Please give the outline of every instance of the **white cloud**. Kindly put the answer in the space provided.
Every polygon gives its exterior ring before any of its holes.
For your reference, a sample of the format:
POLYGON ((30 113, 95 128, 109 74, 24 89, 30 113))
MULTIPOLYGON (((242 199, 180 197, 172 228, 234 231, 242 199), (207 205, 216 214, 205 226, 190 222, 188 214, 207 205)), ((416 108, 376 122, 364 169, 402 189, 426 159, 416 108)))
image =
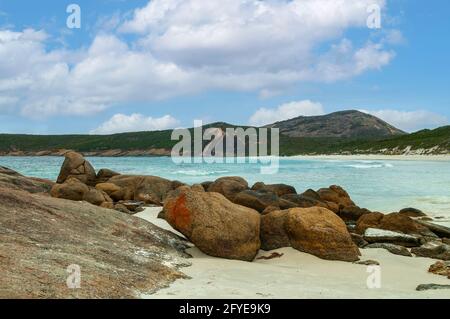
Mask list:
POLYGON ((265 1, 233 0, 152 0, 144 7, 136 10, 133 17, 118 28, 123 32, 136 33, 137 41, 130 43, 120 38, 121 34, 114 34, 118 20, 103 30, 86 49, 72 50, 49 50, 47 46, 48 36, 45 32, 28 29, 22 32, 0 31, 0 95, 16 97, 16 111, 27 117, 45 117, 59 114, 85 116, 100 112, 113 105, 156 100, 213 89, 236 91, 259 92, 262 98, 278 94, 287 87, 301 81, 328 82, 352 77, 371 70, 376 70, 388 64, 395 54, 383 46, 388 44, 368 42, 360 47, 341 37, 349 28, 366 28, 367 6, 376 3, 385 8, 385 0, 332 1, 328 0, 271 0, 265 1), (315 51, 318 47, 322 48, 320 55, 315 51))
POLYGON ((151 131, 167 129, 175 127, 179 122, 169 114, 159 118, 147 117, 141 114, 135 113, 130 115, 120 114, 116 114, 107 121, 102 124, 97 128, 91 131, 90 134, 110 134, 126 132, 151 131))
POLYGON ((449 124, 448 120, 445 116, 435 113, 423 110, 409 111, 401 111, 389 109, 384 109, 382 110, 375 110, 371 111, 365 110, 361 110, 361 111, 375 116, 385 121, 394 126, 407 132, 413 132, 421 129, 428 128, 434 128, 445 125, 449 124))
POLYGON ((389 44, 396 45, 403 44, 407 41, 406 40, 403 34, 400 30, 394 29, 390 30, 388 30, 385 37, 384 36, 384 41, 389 44))
POLYGON ((290 119, 300 116, 309 116, 324 115, 324 108, 320 103, 316 103, 309 100, 305 100, 303 101, 299 101, 283 104, 274 109, 262 108, 258 109, 251 117, 248 124, 255 126, 262 126, 273 123, 279 121, 290 119))

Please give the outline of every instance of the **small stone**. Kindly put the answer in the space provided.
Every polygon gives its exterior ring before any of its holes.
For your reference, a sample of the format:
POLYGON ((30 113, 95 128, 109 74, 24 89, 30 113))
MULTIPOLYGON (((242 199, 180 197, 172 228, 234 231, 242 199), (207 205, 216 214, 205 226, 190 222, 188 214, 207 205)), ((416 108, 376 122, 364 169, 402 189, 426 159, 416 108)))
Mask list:
POLYGON ((397 255, 409 257, 412 257, 412 255, 407 248, 397 245, 386 243, 373 243, 375 244, 370 244, 365 247, 366 248, 374 248, 385 249, 389 251, 391 253, 397 255))
POLYGON ((358 261, 353 263, 356 264, 369 266, 373 265, 377 265, 377 266, 381 264, 377 261, 373 260, 365 260, 363 261, 358 261))
POLYGON ((450 285, 446 285, 432 284, 422 284, 418 286, 417 286, 416 290, 419 291, 433 290, 444 289, 450 289, 450 285))

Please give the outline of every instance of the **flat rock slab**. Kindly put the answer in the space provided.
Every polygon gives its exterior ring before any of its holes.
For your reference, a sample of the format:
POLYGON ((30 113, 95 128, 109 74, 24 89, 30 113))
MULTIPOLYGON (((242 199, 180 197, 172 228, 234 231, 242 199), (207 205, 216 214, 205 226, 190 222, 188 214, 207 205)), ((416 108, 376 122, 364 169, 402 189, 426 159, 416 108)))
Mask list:
POLYGON ((365 232, 363 237, 367 242, 372 243, 388 243, 406 247, 416 247, 420 246, 420 238, 418 237, 401 233, 392 231, 373 228, 368 228, 365 232))
POLYGON ((138 218, 130 216, 108 209, 101 208, 87 203, 58 199, 0 187, 0 268, 2 272, 0 279, 0 298, 48 298, 52 299, 77 298, 138 298, 143 293, 151 293, 166 286, 178 278, 185 278, 179 267, 190 265, 184 251, 186 242, 175 235, 138 218), (73 271, 75 265, 79 268, 81 277, 80 289, 69 289, 67 285, 68 269, 73 271))
POLYGON ((435 224, 427 221, 420 220, 416 220, 417 222, 418 223, 426 227, 430 230, 437 235, 442 238, 450 238, 450 228, 440 225, 435 224))

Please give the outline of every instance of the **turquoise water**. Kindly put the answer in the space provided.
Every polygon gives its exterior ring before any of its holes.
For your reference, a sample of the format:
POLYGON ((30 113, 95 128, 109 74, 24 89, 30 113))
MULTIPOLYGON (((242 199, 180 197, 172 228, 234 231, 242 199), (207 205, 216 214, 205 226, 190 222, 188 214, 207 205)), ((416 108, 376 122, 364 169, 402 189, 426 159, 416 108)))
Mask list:
MULTIPOLYGON (((188 183, 193 183, 216 179, 222 176, 241 176, 247 179, 251 184, 257 181, 262 181, 268 183, 284 183, 296 186, 298 193, 310 188, 316 189, 334 184, 340 185, 346 189, 357 204, 363 207, 388 213, 410 206, 419 208, 434 216, 444 216, 450 219, 450 161, 412 161, 390 160, 365 161, 359 160, 289 159, 281 159, 279 173, 272 175, 260 175, 260 164, 174 164, 170 158, 141 158, 137 157, 119 158, 97 158, 87 158, 97 170, 101 168, 109 168, 124 174, 140 174, 155 175, 188 183)), ((55 180, 64 158, 54 157, 0 157, 0 165, 14 169, 25 175, 46 178, 55 180)))

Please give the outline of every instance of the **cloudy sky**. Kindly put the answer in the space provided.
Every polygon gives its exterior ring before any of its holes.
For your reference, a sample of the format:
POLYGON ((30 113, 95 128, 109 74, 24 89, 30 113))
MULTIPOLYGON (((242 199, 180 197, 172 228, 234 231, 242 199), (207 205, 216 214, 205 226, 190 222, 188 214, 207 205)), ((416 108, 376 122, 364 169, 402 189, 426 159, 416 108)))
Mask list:
POLYGON ((51 0, 32 1, 18 0, 0 0, 0 133, 85 133, 98 134, 192 126, 194 119, 260 125, 301 115, 318 115, 346 109, 356 109, 376 115, 404 130, 410 131, 450 124, 450 36, 449 0, 267 0, 75 0, 71 1, 51 0), (67 5, 76 3, 81 8, 81 27, 73 29, 67 27, 67 5), (368 28, 367 23, 377 5, 381 10, 381 29, 368 28))

